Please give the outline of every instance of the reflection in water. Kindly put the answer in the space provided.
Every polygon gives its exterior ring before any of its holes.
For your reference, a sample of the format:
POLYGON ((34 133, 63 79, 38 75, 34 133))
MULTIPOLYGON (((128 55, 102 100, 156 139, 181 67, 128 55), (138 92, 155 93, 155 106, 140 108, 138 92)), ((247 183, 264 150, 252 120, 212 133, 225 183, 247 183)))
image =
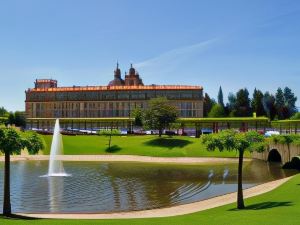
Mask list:
MULTIPOLYGON (((152 164, 142 163, 115 163, 93 162, 67 162, 63 165, 74 176, 70 177, 39 177, 47 172, 47 162, 24 162, 12 162, 12 200, 14 212, 102 212, 138 210, 165 207, 193 202, 236 191, 237 171, 237 164, 195 165, 152 164)), ((243 187, 247 188, 262 183, 294 174, 293 170, 282 170, 278 164, 265 163, 257 160, 244 163, 243 174, 243 187)), ((2 187, 3 175, 3 171, 0 171, 0 187, 2 187)), ((2 195, 0 192, 0 206, 2 203, 2 195)))
POLYGON ((63 177, 47 177, 46 179, 48 180, 48 184, 49 192, 48 190, 49 208, 50 212, 57 212, 61 211, 63 195, 64 187, 63 177))

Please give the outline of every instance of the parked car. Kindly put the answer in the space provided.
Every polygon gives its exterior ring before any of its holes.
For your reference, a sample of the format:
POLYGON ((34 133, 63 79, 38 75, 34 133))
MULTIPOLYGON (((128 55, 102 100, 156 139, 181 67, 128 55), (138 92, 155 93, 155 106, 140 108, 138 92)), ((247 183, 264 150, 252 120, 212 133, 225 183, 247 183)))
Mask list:
POLYGON ((263 135, 266 137, 270 137, 276 135, 280 135, 280 132, 276 131, 268 131, 263 135))

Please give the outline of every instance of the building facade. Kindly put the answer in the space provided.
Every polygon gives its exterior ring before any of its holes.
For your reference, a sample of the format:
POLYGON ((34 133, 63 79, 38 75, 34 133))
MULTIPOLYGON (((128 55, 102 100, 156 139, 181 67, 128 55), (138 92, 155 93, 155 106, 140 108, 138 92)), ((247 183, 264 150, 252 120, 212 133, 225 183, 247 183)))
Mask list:
POLYGON ((121 76, 121 71, 117 65, 114 74, 114 79, 106 86, 81 86, 59 87, 56 80, 48 79, 36 80, 34 88, 26 90, 26 98, 25 102, 26 108, 26 116, 28 121, 34 121, 58 118, 126 118, 131 117, 131 112, 136 108, 147 108, 149 99, 160 97, 166 97, 172 104, 176 106, 179 112, 179 116, 185 118, 197 117, 198 118, 203 117, 203 91, 202 87, 198 86, 170 85, 144 85, 137 71, 131 66, 128 74, 125 74, 125 80, 121 76))

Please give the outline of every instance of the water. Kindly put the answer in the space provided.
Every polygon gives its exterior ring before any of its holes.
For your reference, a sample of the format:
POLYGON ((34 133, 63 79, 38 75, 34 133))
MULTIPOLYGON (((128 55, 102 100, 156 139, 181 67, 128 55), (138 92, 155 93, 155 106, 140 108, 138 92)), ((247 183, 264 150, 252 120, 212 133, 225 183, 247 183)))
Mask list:
MULTIPOLYGON (((20 161, 11 163, 11 196, 13 212, 28 212, 73 213, 88 212, 92 213, 101 212, 114 212, 149 209, 166 207, 193 202, 236 191, 237 169, 237 164, 227 164, 223 163, 206 165, 187 165, 136 163, 117 162, 113 163, 97 162, 64 162, 64 168, 73 175, 68 177, 54 177, 43 178, 38 177, 48 172, 48 161, 20 161)), ((257 160, 244 163, 244 189, 258 184, 282 178, 297 173, 292 170, 282 170, 278 164, 270 164, 257 160)), ((3 163, 0 161, 0 205, 2 205, 3 189, 3 163)))
POLYGON ((59 119, 56 119, 53 135, 53 137, 51 147, 49 163, 48 173, 46 176, 52 177, 55 176, 67 176, 69 175, 65 173, 62 161, 58 159, 58 156, 63 154, 63 145, 62 136, 60 132, 60 130, 59 119))

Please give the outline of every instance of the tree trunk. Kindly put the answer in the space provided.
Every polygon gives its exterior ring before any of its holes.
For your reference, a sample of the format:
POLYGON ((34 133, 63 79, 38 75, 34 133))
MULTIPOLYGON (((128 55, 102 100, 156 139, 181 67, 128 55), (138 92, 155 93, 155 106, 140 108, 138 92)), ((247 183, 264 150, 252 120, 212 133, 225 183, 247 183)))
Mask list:
POLYGON ((111 147, 111 143, 112 135, 112 131, 113 129, 111 125, 110 135, 109 140, 109 150, 111 147))
POLYGON ((243 162, 243 158, 244 150, 239 150, 239 156, 238 173, 238 185, 237 202, 237 208, 239 209, 243 209, 245 208, 244 204, 243 193, 242 182, 243 184, 242 179, 242 172, 243 162))
POLYGON ((159 137, 163 136, 162 135, 162 129, 159 129, 159 137))
POLYGON ((5 153, 5 161, 4 182, 4 193, 3 210, 3 215, 8 216, 12 215, 11 214, 11 210, 10 193, 10 154, 6 152, 5 153))

